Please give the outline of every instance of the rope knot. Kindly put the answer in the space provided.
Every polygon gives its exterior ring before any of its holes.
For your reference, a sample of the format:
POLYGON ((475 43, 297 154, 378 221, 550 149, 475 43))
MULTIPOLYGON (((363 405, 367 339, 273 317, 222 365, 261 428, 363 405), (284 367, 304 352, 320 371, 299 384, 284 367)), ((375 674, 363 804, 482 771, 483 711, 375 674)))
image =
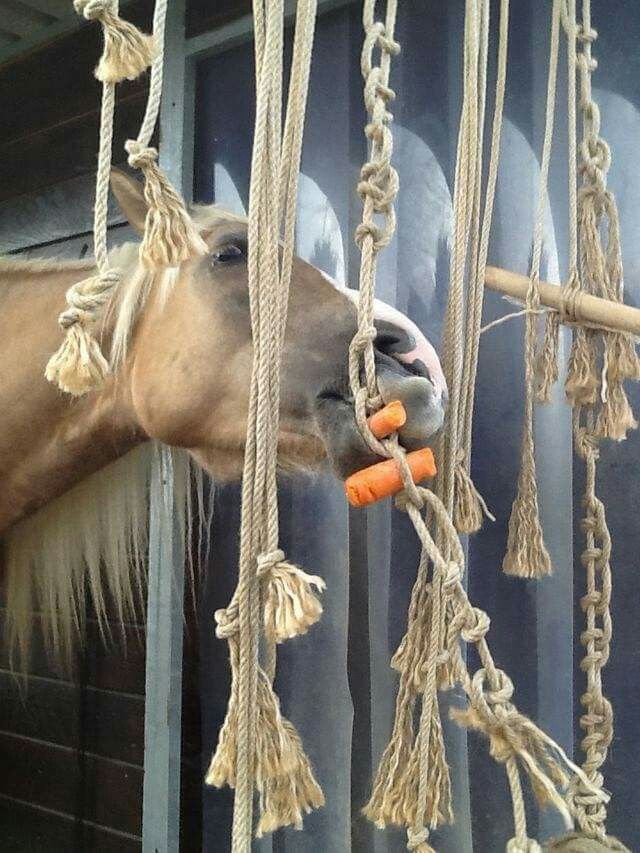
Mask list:
POLYGON ((316 592, 323 592, 326 586, 322 578, 308 574, 298 567, 286 561, 284 552, 278 548, 272 551, 257 556, 258 569, 257 574, 258 578, 266 580, 264 591, 264 625, 265 635, 271 640, 277 643, 306 633, 311 625, 318 621, 323 611, 316 592))
POLYGON ((418 849, 422 844, 427 844, 429 837, 429 831, 425 826, 418 829, 409 827, 407 830, 407 842, 406 849, 410 851, 418 849))
POLYGON ((394 503, 397 509, 404 512, 408 511, 410 506, 420 510, 424 507, 424 499, 422 495, 422 489, 414 484, 411 480, 409 484, 405 479, 403 490, 396 496, 394 503))
MULTIPOLYGON (((582 163, 581 169, 601 181, 603 177, 609 170, 611 163, 611 153, 610 148, 604 139, 592 134, 580 144, 580 148, 582 163)), ((584 191, 581 196, 584 197, 584 191)))
POLYGON ((592 44, 598 37, 598 33, 596 29, 592 27, 585 27, 584 23, 578 24, 577 38, 582 42, 592 44))
POLYGON ((158 158, 158 153, 157 149, 146 146, 137 140, 130 139, 125 142, 125 149, 129 155, 128 160, 128 164, 133 168, 144 170, 146 168, 155 164, 158 158))
POLYGON ((74 0, 74 9, 78 15, 82 15, 87 21, 100 20, 104 20, 107 16, 116 14, 116 4, 115 0, 74 0))
POLYGON ((228 639, 239 632, 238 609, 236 602, 232 601, 228 607, 215 611, 214 616, 216 624, 216 637, 220 639, 228 639))
POLYGON ((60 314, 58 321, 61 328, 68 329, 77 323, 84 323, 96 319, 97 312, 109 299, 113 289, 121 280, 122 274, 119 270, 111 269, 103 273, 83 280, 73 285, 66 293, 66 298, 69 308, 60 314))
POLYGON ((465 614, 465 620, 461 632, 462 638, 468 643, 478 643, 486 634, 490 627, 490 618, 486 612, 479 608, 475 607, 471 607, 465 614))
POLYGON ((367 34, 367 45, 374 45, 380 48, 380 50, 394 56, 398 55, 401 49, 399 43, 393 38, 388 36, 384 23, 380 21, 375 21, 369 28, 367 34))
POLYGON ((283 563, 285 559, 285 553, 280 549, 274 549, 276 550, 259 554, 256 559, 257 563, 257 577, 262 578, 266 575, 280 563, 283 563))
POLYGON ((461 566, 456 561, 450 561, 447 565, 446 575, 445 576, 442 583, 442 588, 445 595, 449 597, 453 595, 459 583, 461 582, 463 574, 461 566))
POLYGON ((475 674, 473 678, 473 687, 480 692, 488 706, 493 707, 508 706, 513 695, 514 689, 512 681, 503 670, 497 669, 492 674, 492 682, 489 687, 489 689, 485 689, 485 684, 488 680, 488 674, 485 668, 480 668, 475 674))
POLYGON ((590 432, 585 428, 581 427, 576 432, 575 437, 576 449, 580 456, 586 459, 589 455, 593 455, 593 458, 597 460, 599 455, 598 444, 598 438, 594 433, 590 432))
POLYGON ((352 340, 351 345, 357 353, 361 353, 365 351, 368 346, 374 342, 378 333, 374 325, 369 326, 363 324, 356 332, 352 340))

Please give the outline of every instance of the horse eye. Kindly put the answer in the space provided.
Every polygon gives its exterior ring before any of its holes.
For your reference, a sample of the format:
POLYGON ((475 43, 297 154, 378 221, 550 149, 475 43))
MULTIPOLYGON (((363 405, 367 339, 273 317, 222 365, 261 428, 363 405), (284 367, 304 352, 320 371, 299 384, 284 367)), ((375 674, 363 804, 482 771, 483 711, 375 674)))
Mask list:
POLYGON ((225 246, 217 252, 213 254, 213 263, 226 263, 234 261, 241 257, 243 254, 242 250, 237 246, 233 244, 225 246))

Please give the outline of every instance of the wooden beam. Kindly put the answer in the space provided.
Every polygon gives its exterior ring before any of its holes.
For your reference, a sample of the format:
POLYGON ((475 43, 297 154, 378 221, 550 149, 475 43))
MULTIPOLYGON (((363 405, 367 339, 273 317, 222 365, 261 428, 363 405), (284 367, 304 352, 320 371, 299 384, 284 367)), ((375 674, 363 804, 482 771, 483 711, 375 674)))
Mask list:
MULTIPOLYGON (((602 328, 629 333, 640 336, 640 309, 585 293, 579 292, 572 301, 568 319, 591 327, 602 328)), ((529 277, 494 267, 487 266, 485 273, 485 284, 489 289, 522 302, 526 302, 526 296, 529 286, 529 277)), ((563 303, 563 288, 544 282, 539 282, 540 300, 543 306, 562 313, 563 303)))

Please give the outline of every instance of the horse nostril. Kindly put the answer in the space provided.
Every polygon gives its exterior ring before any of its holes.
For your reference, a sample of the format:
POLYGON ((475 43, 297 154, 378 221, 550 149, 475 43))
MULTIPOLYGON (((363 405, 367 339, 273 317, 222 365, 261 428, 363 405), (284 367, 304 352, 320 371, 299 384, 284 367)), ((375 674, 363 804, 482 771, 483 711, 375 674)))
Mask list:
POLYGON ((385 355, 396 357, 398 354, 410 352, 415 346, 415 341, 406 331, 393 324, 383 321, 376 321, 377 336, 374 343, 375 348, 385 355))

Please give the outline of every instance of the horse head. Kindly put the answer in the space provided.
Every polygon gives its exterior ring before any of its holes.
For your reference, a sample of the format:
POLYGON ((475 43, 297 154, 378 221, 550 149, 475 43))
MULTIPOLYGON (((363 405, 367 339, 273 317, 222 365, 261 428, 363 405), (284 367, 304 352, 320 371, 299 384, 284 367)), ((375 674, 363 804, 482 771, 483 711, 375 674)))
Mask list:
MULTIPOLYGON (((196 460, 218 479, 236 478, 242 470, 252 359, 252 341, 249 306, 246 220, 212 207, 197 207, 191 212, 209 249, 206 255, 182 263, 170 288, 156 288, 148 295, 148 305, 139 315, 126 360, 135 417, 148 436, 189 451, 196 460)), ((356 292, 339 286, 320 271, 299 258, 294 258, 282 362, 279 461, 282 468, 315 468, 328 456, 337 474, 342 477, 376 460, 357 428, 348 376, 348 349, 357 327, 356 292)), ((400 441, 408 450, 425 445, 442 426, 447 396, 445 380, 435 350, 409 318, 384 303, 376 302, 375 357, 382 400, 399 399, 408 411, 407 425, 400 431, 400 441)), ((136 231, 143 232, 147 209, 141 185, 123 173, 114 171, 111 184, 122 211, 136 231)))

